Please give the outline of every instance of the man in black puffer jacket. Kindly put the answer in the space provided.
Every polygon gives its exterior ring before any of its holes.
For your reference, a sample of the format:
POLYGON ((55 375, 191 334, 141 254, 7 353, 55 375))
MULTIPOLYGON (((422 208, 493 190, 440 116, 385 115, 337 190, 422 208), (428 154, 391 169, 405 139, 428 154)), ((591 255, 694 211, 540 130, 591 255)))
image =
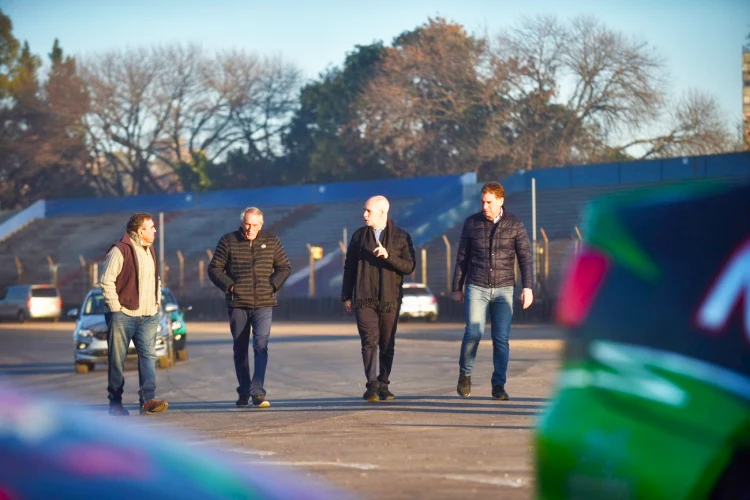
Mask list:
POLYGON ((365 226, 358 229, 352 236, 347 251, 344 268, 342 290, 342 300, 348 313, 354 312, 361 341, 363 362, 367 383, 363 399, 369 402, 393 400, 394 396, 388 389, 395 349, 395 336, 402 297, 403 276, 413 273, 415 265, 415 252, 410 236, 406 231, 397 227, 388 218, 389 203, 384 196, 374 196, 367 201, 364 210, 365 226), (379 375, 377 371, 378 359, 380 366, 379 375))
POLYGON ((484 332, 488 309, 490 313, 494 371, 491 379, 493 400, 509 400, 505 387, 509 353, 508 341, 513 311, 513 300, 515 279, 514 266, 517 255, 521 273, 523 289, 521 295, 524 310, 533 302, 532 285, 532 252, 527 232, 522 222, 515 215, 503 210, 504 188, 497 181, 484 184, 481 194, 482 210, 466 219, 462 231, 453 279, 453 293, 454 299, 465 304, 466 325, 460 353, 457 392, 461 397, 468 397, 471 392, 471 375, 479 343, 484 332))
POLYGON ((224 235, 219 241, 208 269, 209 279, 225 293, 225 299, 228 310, 231 331, 234 341, 234 363, 239 386, 237 390, 239 398, 235 404, 240 407, 248 407, 250 397, 255 407, 264 408, 271 405, 265 398, 264 381, 268 358, 268 348, 273 308, 276 304, 276 294, 290 275, 291 269, 287 255, 278 237, 272 233, 262 232, 263 215, 260 209, 251 206, 242 212, 241 219, 242 224, 238 230, 224 235), (250 379, 248 352, 251 325, 253 332, 254 371, 250 379))

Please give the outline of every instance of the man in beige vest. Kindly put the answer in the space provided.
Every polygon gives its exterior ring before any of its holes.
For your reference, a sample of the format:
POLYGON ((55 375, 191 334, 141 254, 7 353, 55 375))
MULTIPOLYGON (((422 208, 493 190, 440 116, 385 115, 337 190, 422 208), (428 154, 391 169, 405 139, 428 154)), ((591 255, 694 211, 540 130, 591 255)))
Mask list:
POLYGON ((165 411, 169 405, 166 401, 155 399, 156 379, 155 367, 156 361, 155 346, 159 314, 161 284, 157 272, 157 260, 153 246, 156 230, 151 214, 137 213, 128 220, 125 236, 111 247, 103 266, 100 282, 104 297, 111 312, 105 315, 108 328, 108 390, 110 403, 109 414, 123 417, 130 413, 122 406, 122 395, 124 388, 124 365, 131 339, 138 353, 140 414, 151 414, 165 411))

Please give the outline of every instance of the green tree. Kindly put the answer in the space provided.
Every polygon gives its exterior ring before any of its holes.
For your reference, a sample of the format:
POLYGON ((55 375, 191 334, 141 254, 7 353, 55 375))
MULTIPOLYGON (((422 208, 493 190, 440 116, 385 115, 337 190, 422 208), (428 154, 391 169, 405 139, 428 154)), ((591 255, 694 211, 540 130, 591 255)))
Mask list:
POLYGON ((385 52, 377 75, 367 85, 357 107, 356 122, 349 128, 361 132, 366 143, 381 155, 380 160, 393 175, 401 177, 465 172, 478 169, 483 163, 499 156, 505 149, 505 142, 500 132, 506 110, 502 98, 502 72, 495 72, 487 65, 485 41, 467 33, 461 25, 438 17, 413 30, 401 34, 385 52))
POLYGON ((9 17, 3 14, 0 8, 0 99, 4 99, 9 96, 10 90, 10 83, 16 66, 20 44, 18 40, 12 35, 12 23, 9 17))
POLYGON ((388 175, 369 144, 363 140, 359 131, 350 125, 356 120, 356 104, 367 85, 375 76, 385 50, 381 42, 363 46, 359 45, 347 55, 342 67, 334 67, 321 74, 319 80, 310 83, 303 88, 300 94, 300 106, 291 123, 288 134, 284 138, 286 157, 279 162, 282 175, 278 180, 283 183, 324 182, 363 179, 388 175))
POLYGON ((51 155, 47 158, 39 158, 39 174, 43 173, 38 182, 37 191, 45 197, 62 197, 89 196, 94 194, 95 179, 88 168, 92 158, 86 142, 86 132, 83 121, 90 108, 89 96, 84 83, 78 72, 76 58, 65 56, 57 38, 49 55, 51 66, 42 94, 45 117, 42 123, 45 148, 51 155))
POLYGON ((0 108, 2 123, 0 130, 0 200, 5 208, 25 206, 39 199, 93 194, 93 190, 86 180, 86 165, 89 157, 81 120, 87 109, 87 95, 76 73, 75 59, 65 57, 57 39, 50 54, 51 66, 47 81, 40 81, 38 75, 42 60, 32 53, 28 43, 19 44, 12 36, 12 25, 7 17, 0 13, 0 91, 5 97, 0 108))
POLYGON ((5 39, 1 45, 11 49, 3 55, 3 90, 5 98, 0 111, 2 122, 2 131, 0 138, 0 201, 4 207, 15 207, 26 203, 34 197, 33 188, 34 170, 33 157, 44 153, 41 142, 42 138, 41 130, 44 114, 39 97, 39 87, 37 72, 41 64, 39 58, 31 53, 28 43, 23 44, 20 51, 15 51, 15 58, 12 49, 16 44, 11 32, 12 26, 9 19, 0 13, 0 17, 4 17, 0 23, 9 29, 2 31, 5 39))

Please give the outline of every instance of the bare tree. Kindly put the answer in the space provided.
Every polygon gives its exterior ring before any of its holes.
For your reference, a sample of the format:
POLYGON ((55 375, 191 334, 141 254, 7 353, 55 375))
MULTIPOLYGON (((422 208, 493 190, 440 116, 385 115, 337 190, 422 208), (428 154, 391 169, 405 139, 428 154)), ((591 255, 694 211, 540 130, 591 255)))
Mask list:
POLYGON ((245 80, 241 86, 243 91, 237 95, 236 108, 233 114, 233 123, 236 127, 237 133, 241 135, 249 156, 254 159, 273 160, 281 154, 281 137, 288 129, 291 117, 298 106, 298 94, 302 81, 301 72, 297 67, 284 61, 278 56, 257 62, 258 73, 257 78, 245 80))
POLYGON ((508 139, 511 144, 508 160, 521 168, 586 163, 632 157, 645 158, 697 154, 712 154, 735 149, 731 132, 727 129, 716 99, 703 93, 691 91, 678 99, 668 97, 663 59, 646 43, 609 29, 597 20, 587 17, 575 18, 566 25, 551 17, 537 17, 525 20, 518 28, 501 33, 492 44, 493 64, 508 68, 507 78, 511 89, 506 98, 511 107, 508 139))
POLYGON ((242 51, 228 51, 209 57, 196 45, 174 45, 102 54, 87 62, 84 74, 92 99, 91 111, 86 120, 88 136, 96 158, 90 167, 95 171, 100 192, 117 195, 181 190, 193 176, 206 177, 205 166, 219 163, 230 149, 245 146, 250 153, 271 151, 296 104, 296 95, 301 81, 299 69, 278 59, 266 60, 242 51))
POLYGON ((186 170, 201 170, 200 158, 211 164, 219 160, 228 148, 238 144, 242 137, 236 126, 236 116, 247 88, 252 86, 259 80, 261 71, 257 56, 242 53, 220 54, 214 58, 206 57, 198 45, 184 46, 168 46, 160 49, 167 64, 159 84, 172 97, 173 105, 166 124, 168 133, 164 140, 168 146, 158 158, 163 170, 177 172, 169 176, 171 187, 185 180, 186 170))
POLYGON ((526 19, 519 27, 502 33, 495 39, 492 48, 494 63, 508 66, 511 89, 508 99, 512 106, 512 129, 516 147, 510 157, 522 168, 594 161, 601 149, 597 144, 608 143, 639 129, 657 118, 665 97, 661 58, 643 42, 634 40, 607 28, 593 18, 575 18, 566 26, 550 16, 526 19))
POLYGON ((143 49, 125 51, 113 51, 97 56, 84 64, 82 73, 88 87, 92 101, 91 109, 85 120, 89 142, 95 157, 92 168, 97 170, 96 180, 100 192, 113 195, 140 194, 146 192, 159 192, 163 190, 151 168, 151 164, 165 148, 166 125, 174 103, 172 97, 158 84, 166 65, 158 51, 143 49))
POLYGON ((643 150, 638 156, 642 158, 705 155, 737 150, 738 145, 732 130, 726 125, 726 121, 715 98, 707 94, 692 90, 685 93, 680 99, 664 108, 668 120, 660 127, 663 131, 649 137, 638 138, 617 148, 624 151, 639 147, 643 150))

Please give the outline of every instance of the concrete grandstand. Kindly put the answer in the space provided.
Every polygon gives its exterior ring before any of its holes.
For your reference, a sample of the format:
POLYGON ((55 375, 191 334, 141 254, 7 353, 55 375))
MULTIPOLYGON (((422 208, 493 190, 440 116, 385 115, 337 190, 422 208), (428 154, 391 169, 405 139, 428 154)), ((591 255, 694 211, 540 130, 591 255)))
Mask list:
MULTIPOLYGON (((252 204, 265 211, 265 227, 280 236, 292 263, 294 273, 280 295, 280 303, 302 300, 309 294, 308 244, 324 247, 324 258, 316 263, 315 288, 319 312, 335 307, 340 287, 344 237, 362 225, 362 204, 370 195, 383 194, 392 201, 391 217, 412 234, 417 250, 417 271, 406 279, 426 282, 448 310, 452 310, 447 298, 463 218, 478 210, 480 184, 473 173, 462 175, 227 191, 212 193, 184 193, 120 198, 46 201, 19 212, 5 215, 0 221, 0 289, 16 283, 47 283, 56 281, 62 291, 66 307, 75 307, 93 282, 97 267, 111 244, 123 234, 128 215, 139 210, 152 213, 158 223, 158 212, 164 212, 164 259, 168 269, 162 278, 178 295, 195 306, 199 314, 221 309, 221 295, 204 276, 208 260, 220 236, 237 228, 241 209, 252 204), (447 255, 446 238, 450 247, 450 261, 447 255), (321 306, 324 299, 335 305, 321 306)), ((557 168, 517 173, 501 181, 507 189, 505 207, 523 220, 532 238, 531 178, 536 180, 536 238, 539 248, 537 272, 540 303, 553 301, 564 265, 574 249, 584 207, 594 197, 630 192, 644 187, 681 183, 701 183, 711 179, 733 183, 750 181, 750 152, 720 155, 557 168)))

